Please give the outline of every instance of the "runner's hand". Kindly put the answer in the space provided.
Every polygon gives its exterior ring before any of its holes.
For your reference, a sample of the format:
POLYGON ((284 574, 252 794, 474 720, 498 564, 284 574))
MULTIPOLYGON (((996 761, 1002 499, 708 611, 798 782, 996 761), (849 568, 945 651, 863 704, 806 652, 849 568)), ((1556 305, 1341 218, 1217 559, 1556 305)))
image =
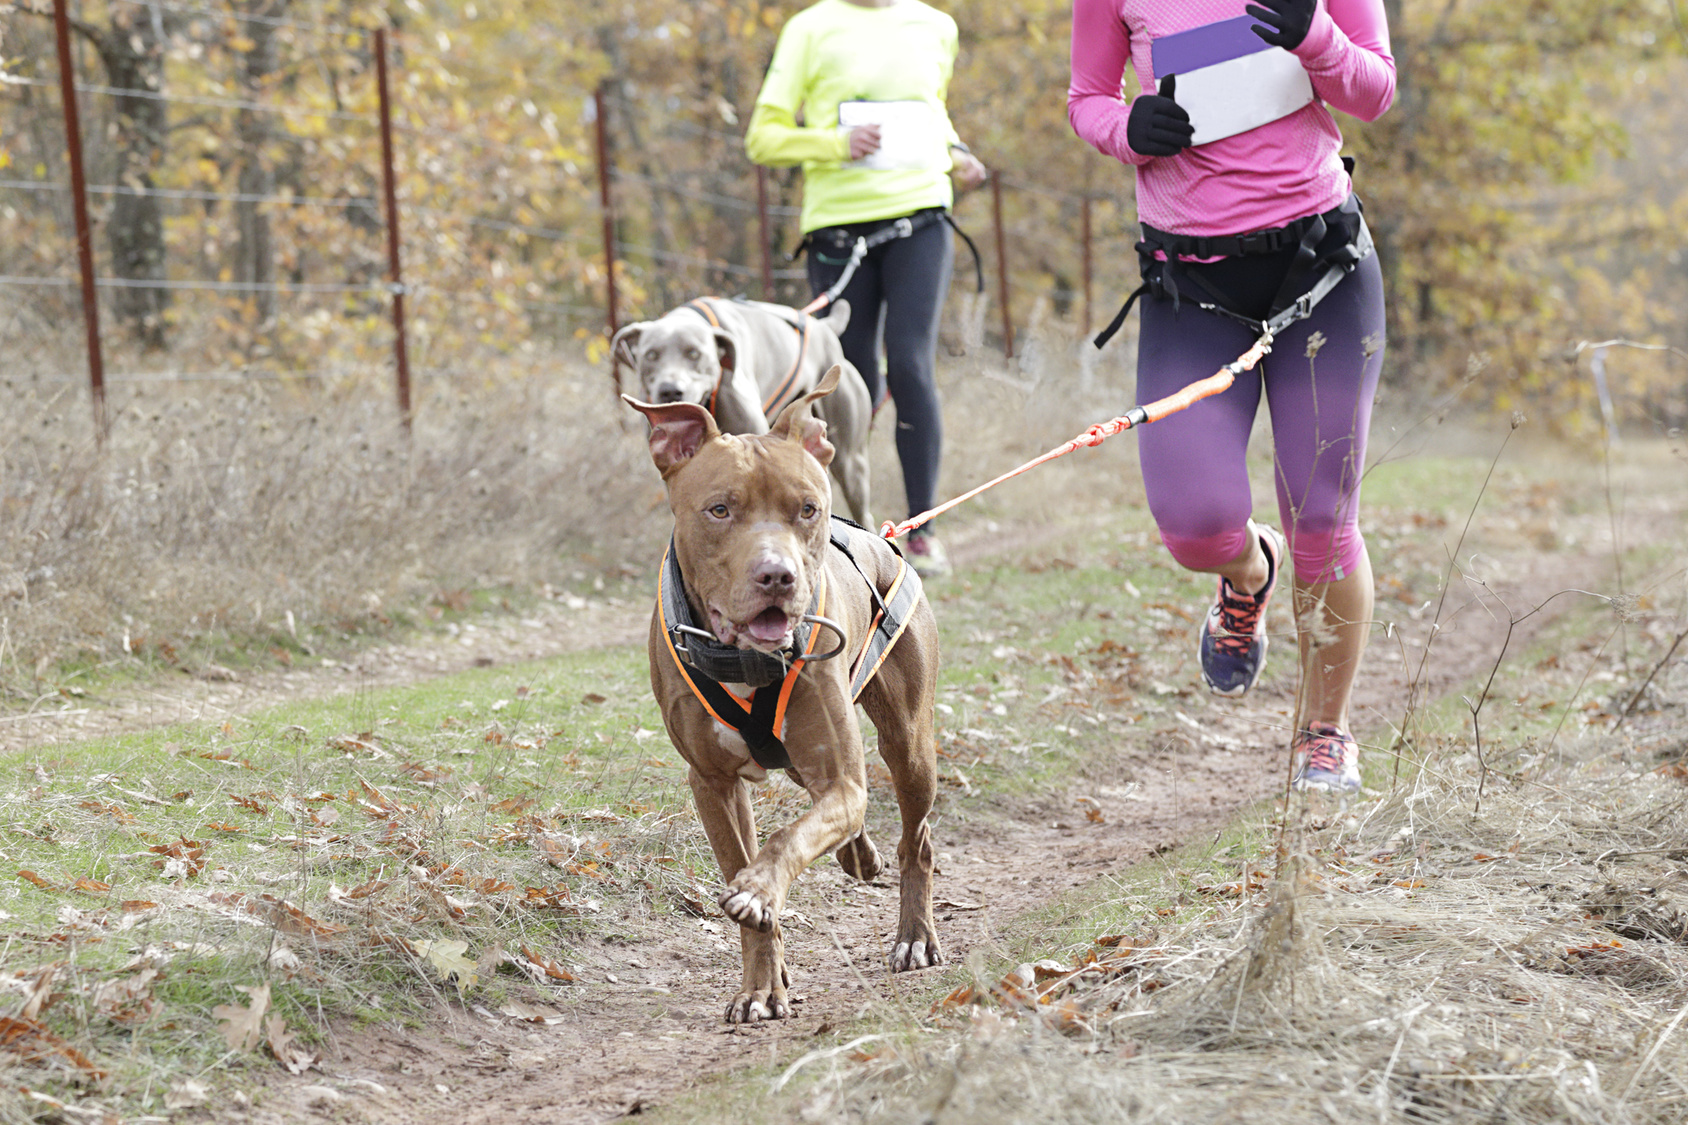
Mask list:
POLYGON ((849 146, 849 159, 860 160, 877 151, 881 146, 881 132, 878 124, 869 124, 852 128, 848 134, 849 146))
POLYGON ((988 171, 981 161, 971 153, 956 149, 951 149, 952 164, 951 175, 958 190, 964 192, 981 186, 988 177, 988 171))
POLYGON ((1292 51, 1304 41, 1310 29, 1315 13, 1317 0, 1258 0, 1246 7, 1247 14, 1269 26, 1252 25, 1251 30, 1267 43, 1292 51))
POLYGON ((1132 104, 1127 124, 1127 143, 1132 150, 1144 156, 1167 157, 1176 155, 1191 144, 1193 128, 1187 111, 1175 102, 1175 76, 1169 75, 1161 81, 1158 93, 1140 95, 1132 104))

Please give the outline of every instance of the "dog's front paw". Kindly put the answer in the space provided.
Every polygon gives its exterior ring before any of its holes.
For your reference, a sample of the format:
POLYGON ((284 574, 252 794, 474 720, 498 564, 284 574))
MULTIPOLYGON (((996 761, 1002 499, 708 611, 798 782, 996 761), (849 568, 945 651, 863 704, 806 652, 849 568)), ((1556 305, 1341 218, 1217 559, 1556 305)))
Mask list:
POLYGON ((741 886, 736 880, 720 896, 719 903, 725 914, 743 927, 762 933, 768 933, 774 929, 779 911, 771 896, 755 887, 741 886))
POLYGON ((890 970, 895 973, 931 967, 943 963, 943 957, 936 935, 928 933, 925 937, 913 937, 906 940, 899 940, 890 954, 890 970))

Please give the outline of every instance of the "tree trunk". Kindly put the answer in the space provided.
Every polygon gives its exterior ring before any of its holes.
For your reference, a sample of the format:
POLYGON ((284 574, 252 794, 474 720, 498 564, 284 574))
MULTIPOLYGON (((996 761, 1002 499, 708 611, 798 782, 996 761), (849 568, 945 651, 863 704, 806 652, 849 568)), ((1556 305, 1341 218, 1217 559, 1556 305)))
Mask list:
POLYGON ((609 61, 613 78, 606 87, 614 96, 614 104, 626 133, 627 150, 637 155, 640 173, 646 181, 651 222, 650 237, 655 258, 652 272, 653 290, 664 310, 673 303, 675 290, 671 279, 676 272, 671 263, 663 260, 670 252, 675 243, 668 202, 660 185, 667 179, 653 162, 640 128, 638 115, 628 94, 626 58, 615 30, 607 26, 599 28, 600 47, 609 61))
MULTIPOLYGON (((255 286, 250 295, 260 332, 272 323, 275 315, 274 256, 269 220, 263 204, 250 197, 275 195, 277 181, 268 148, 273 139, 270 114, 245 108, 238 113, 237 130, 242 158, 237 187, 242 198, 235 203, 238 237, 235 270, 236 280, 255 286)), ((273 23, 241 20, 245 36, 254 44, 244 57, 241 78, 243 100, 260 101, 269 77, 278 65, 273 23)), ((268 17, 279 16, 286 8, 289 0, 256 0, 245 7, 250 14, 268 17)))
MULTIPOLYGON (((136 94, 116 94, 111 149, 116 183, 126 190, 115 195, 107 232, 115 277, 139 284, 118 287, 112 304, 117 317, 147 348, 160 349, 166 345, 166 311, 170 302, 170 293, 159 284, 165 280, 166 252, 161 201, 151 192, 155 185, 154 174, 164 162, 168 104, 159 98, 136 94)), ((118 8, 109 29, 89 35, 99 53, 111 87, 158 94, 162 89, 165 35, 163 12, 155 6, 143 9, 118 8)))

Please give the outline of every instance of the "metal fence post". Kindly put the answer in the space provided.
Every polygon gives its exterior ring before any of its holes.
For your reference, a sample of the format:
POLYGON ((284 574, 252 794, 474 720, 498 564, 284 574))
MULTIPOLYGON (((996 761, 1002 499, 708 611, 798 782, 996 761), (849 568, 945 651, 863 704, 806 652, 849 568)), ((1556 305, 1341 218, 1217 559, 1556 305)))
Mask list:
POLYGON ((768 195, 768 176, 766 167, 758 164, 756 168, 757 198, 760 245, 760 259, 763 299, 770 302, 774 301, 771 244, 771 228, 768 195))
POLYGON ((70 39, 67 0, 54 0, 54 15, 71 186, 86 334, 92 410, 96 435, 102 446, 107 433, 103 361, 99 327, 91 226, 86 203, 86 181, 70 39))
POLYGON ((400 250, 399 217, 396 196, 388 70, 387 36, 384 27, 375 30, 375 41, 385 204, 392 313, 395 335, 394 342, 398 401, 403 425, 408 431, 412 422, 412 404, 407 352, 404 307, 405 289, 402 280, 400 250))
POLYGON ((609 162, 606 103, 602 82, 594 90, 596 138, 605 265, 608 334, 613 338, 619 328, 615 268, 615 218, 611 186, 612 172, 609 162))
POLYGON ((993 172, 991 176, 993 211, 993 220, 999 281, 999 297, 1002 309, 1004 358, 1012 358, 1014 343, 1013 325, 1010 304, 1010 287, 1002 210, 1002 181, 1000 175, 993 172))
POLYGON ((1092 321, 1092 199, 1087 195, 1082 198, 1081 218, 1083 311, 1083 334, 1087 336, 1091 333, 1092 321))

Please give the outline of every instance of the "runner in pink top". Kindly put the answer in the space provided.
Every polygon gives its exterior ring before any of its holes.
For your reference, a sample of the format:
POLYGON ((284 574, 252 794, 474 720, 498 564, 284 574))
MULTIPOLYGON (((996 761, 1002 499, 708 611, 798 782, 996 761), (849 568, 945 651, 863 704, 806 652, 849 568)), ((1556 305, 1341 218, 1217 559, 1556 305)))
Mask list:
POLYGON ((1374 580, 1358 520, 1359 480, 1385 337, 1381 272, 1363 229, 1331 108, 1371 121, 1390 107, 1396 79, 1381 0, 1074 0, 1069 118, 1080 137, 1136 170, 1136 198, 1144 239, 1138 246, 1148 297, 1140 306, 1137 402, 1158 398, 1213 372, 1248 348, 1268 317, 1290 305, 1333 265, 1349 270, 1307 316, 1279 332, 1269 358, 1226 392, 1143 430, 1138 445, 1146 492, 1165 545, 1185 568, 1219 575, 1219 594, 1199 633, 1202 676, 1217 694, 1240 696, 1258 681, 1267 644, 1265 611, 1287 551, 1283 535, 1254 521, 1245 452, 1262 393, 1271 414, 1279 511, 1292 561, 1302 669, 1293 743, 1296 787, 1352 792, 1360 787, 1357 747, 1349 731, 1352 684, 1370 629, 1374 580), (1128 64, 1143 94, 1127 102, 1120 91, 1128 64))
POLYGON ((1330 0, 1316 8, 1305 39, 1291 52, 1304 66, 1317 99, 1297 112, 1250 131, 1189 150, 1175 159, 1158 159, 1132 151, 1126 137, 1130 106, 1121 99, 1121 78, 1128 62, 1144 92, 1157 88, 1151 48, 1155 40, 1221 21, 1238 20, 1245 35, 1256 20, 1244 13, 1244 0, 1075 0, 1073 23, 1068 117, 1077 134, 1105 154, 1137 167, 1137 202, 1140 218, 1164 230, 1192 234, 1235 234, 1278 227, 1294 219, 1334 208, 1352 190, 1338 154, 1343 139, 1326 105, 1366 121, 1376 120, 1392 103, 1396 76, 1381 0, 1330 0))

